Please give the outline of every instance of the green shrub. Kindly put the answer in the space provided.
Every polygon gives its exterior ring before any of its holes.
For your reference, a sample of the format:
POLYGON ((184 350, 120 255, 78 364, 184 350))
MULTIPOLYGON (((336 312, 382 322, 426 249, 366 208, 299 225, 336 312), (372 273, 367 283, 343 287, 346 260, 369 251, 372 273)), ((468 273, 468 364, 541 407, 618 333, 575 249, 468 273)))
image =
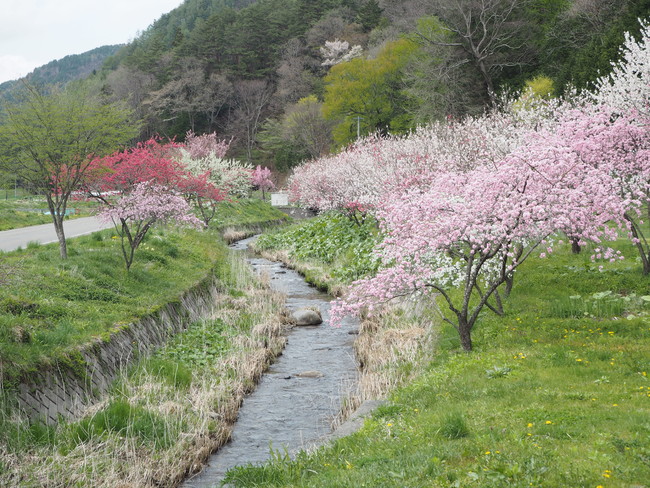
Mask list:
POLYGON ((147 372, 153 376, 178 389, 189 389, 192 382, 192 371, 182 363, 172 361, 157 357, 146 360, 142 365, 142 370, 147 372))
POLYGON ((169 446, 174 440, 163 419, 158 415, 142 407, 134 406, 123 400, 114 400, 106 407, 96 414, 70 426, 69 437, 70 445, 67 447, 74 447, 79 444, 88 442, 93 439, 99 440, 107 433, 115 433, 127 437, 137 438, 156 448, 163 448, 169 446))
POLYGON ((262 235, 254 245, 261 250, 279 249, 288 250, 291 256, 299 260, 310 260, 331 266, 331 273, 334 278, 346 283, 356 280, 376 271, 379 263, 372 251, 377 243, 378 233, 376 222, 370 218, 358 223, 352 219, 340 213, 329 213, 284 229, 262 235))
POLYGON ((453 411, 444 415, 440 423, 439 434, 449 439, 460 439, 469 435, 469 429, 463 416, 459 411, 453 411))

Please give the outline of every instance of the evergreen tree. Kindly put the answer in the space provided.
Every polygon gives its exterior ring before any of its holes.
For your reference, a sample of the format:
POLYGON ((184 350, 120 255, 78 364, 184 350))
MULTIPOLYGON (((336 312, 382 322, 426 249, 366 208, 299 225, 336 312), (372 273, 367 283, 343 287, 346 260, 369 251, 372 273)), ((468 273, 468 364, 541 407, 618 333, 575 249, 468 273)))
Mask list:
POLYGON ((360 24, 365 32, 369 32, 377 26, 381 19, 383 11, 376 0, 368 0, 359 10, 357 16, 357 23, 360 24))

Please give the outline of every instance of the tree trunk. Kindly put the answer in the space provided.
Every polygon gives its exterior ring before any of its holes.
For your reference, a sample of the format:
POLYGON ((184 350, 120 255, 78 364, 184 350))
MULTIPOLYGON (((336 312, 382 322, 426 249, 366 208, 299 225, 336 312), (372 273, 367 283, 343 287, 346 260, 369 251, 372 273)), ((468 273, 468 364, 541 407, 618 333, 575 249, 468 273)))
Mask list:
POLYGON ((633 241, 639 253, 642 262, 643 270, 643 275, 647 275, 650 274, 650 260, 643 244, 646 241, 641 231, 636 224, 633 218, 625 212, 624 217, 630 224, 630 229, 633 239, 633 241))
POLYGON ((489 72, 487 67, 483 61, 478 61, 477 64, 480 72, 484 80, 485 88, 489 98, 491 105, 495 105, 497 101, 492 78, 489 72))
POLYGON ((459 318, 458 329, 461 345, 464 350, 470 352, 472 349, 471 330, 471 326, 467 323, 468 322, 464 319, 459 318))
POLYGON ((504 282, 505 280, 505 289, 503 295, 505 299, 509 298, 510 295, 514 284, 514 273, 511 274, 506 276, 504 282))
POLYGON ((56 233, 59 244, 60 251, 60 255, 61 259, 67 259, 67 245, 63 225, 63 217, 53 214, 53 219, 56 233))
POLYGON ((581 247, 579 244, 579 238, 575 237, 570 237, 571 243, 572 254, 579 254, 581 251, 581 247))

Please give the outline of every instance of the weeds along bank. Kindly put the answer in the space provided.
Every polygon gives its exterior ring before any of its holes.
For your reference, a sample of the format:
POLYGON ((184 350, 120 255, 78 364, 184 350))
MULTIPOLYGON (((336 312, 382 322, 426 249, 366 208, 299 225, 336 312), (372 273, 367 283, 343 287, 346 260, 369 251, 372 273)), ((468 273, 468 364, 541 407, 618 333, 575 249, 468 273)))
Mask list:
MULTIPOLYGON (((344 292, 346 285, 377 270, 378 262, 371 252, 379 237, 376 222, 370 217, 364 220, 348 215, 330 213, 287 228, 269 232, 258 239, 253 245, 255 250, 269 259, 283 261, 304 275, 307 281, 336 297, 344 292)), ((428 358, 436 339, 437 332, 433 326, 439 320, 435 313, 418 305, 403 303, 379 317, 362 319, 354 349, 360 372, 358 390, 348 399, 338 421, 342 421, 364 401, 381 398, 394 388, 404 383, 418 372, 424 358, 428 358)))
MULTIPOLYGON (((219 230, 178 232, 171 228, 152 231, 139 250, 130 273, 125 272, 114 233, 106 231, 72 241, 70 257, 65 263, 57 259, 57 250, 48 245, 2 255, 4 269, 10 269, 1 302, 0 325, 3 384, 0 417, 0 486, 176 486, 187 473, 197 470, 210 453, 227 439, 243 395, 252 388, 266 366, 281 349, 285 338, 280 336, 283 307, 282 299, 257 283, 245 262, 220 243, 219 230), (163 304, 177 301, 180 293, 206 277, 212 271, 215 302, 205 317, 188 324, 188 330, 176 336, 164 347, 123 371, 102 401, 88 408, 79 420, 49 425, 30 423, 13 408, 13 386, 36 370, 71 367, 84 376, 84 365, 76 351, 91 340, 110 341, 116 325, 132 323, 163 304)), ((238 208, 241 222, 258 225, 274 212, 267 206, 262 219, 250 212, 261 204, 253 202, 238 208)))
MULTIPOLYGON (((629 258, 599 267, 590 260, 590 248, 573 255, 569 244, 556 250, 552 259, 532 256, 517 276, 502 317, 485 310, 476 326, 474 351, 462 352, 457 330, 437 320, 434 303, 417 312, 424 330, 430 322, 432 341, 420 349, 420 364, 408 374, 408 361, 396 369, 402 372, 402 386, 389 390, 388 403, 376 410, 360 432, 296 459, 279 458, 261 467, 241 467, 228 473, 234 486, 318 487, 345 486, 463 487, 468 486, 512 487, 643 487, 650 478, 650 379, 650 280, 643 275, 631 244, 625 237, 609 244, 629 258)), ((323 249, 340 241, 325 218, 318 223, 306 224, 304 235, 319 226, 329 229, 325 234, 312 234, 306 248, 302 247, 295 229, 260 240, 258 245, 293 257, 315 245, 323 249)), ((310 256, 320 269, 311 279, 332 277, 345 262, 343 255, 333 258, 310 256)), ((364 327, 397 335, 395 317, 407 315, 399 309, 364 327)), ((406 347, 393 343, 405 356, 406 347)), ((377 369, 389 369, 386 361, 377 369)), ((349 248, 342 253, 355 255, 349 248)))

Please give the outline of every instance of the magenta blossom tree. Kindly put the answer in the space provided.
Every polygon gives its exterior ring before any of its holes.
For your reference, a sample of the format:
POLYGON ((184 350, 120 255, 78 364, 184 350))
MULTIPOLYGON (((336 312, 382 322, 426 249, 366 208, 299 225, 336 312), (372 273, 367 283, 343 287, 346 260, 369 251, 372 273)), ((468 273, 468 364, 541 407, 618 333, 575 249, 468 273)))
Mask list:
POLYGON ((203 228, 203 223, 192 214, 191 208, 184 198, 163 186, 147 182, 143 182, 136 185, 131 192, 123 196, 114 204, 105 206, 99 213, 99 217, 104 221, 113 223, 117 232, 121 239, 121 246, 127 272, 133 263, 135 253, 144 238, 153 225, 157 223, 174 223, 199 228, 203 228))
POLYGON ((262 190, 262 198, 265 199, 265 192, 274 189, 275 185, 271 179, 271 175, 272 173, 270 169, 266 167, 262 168, 259 164, 253 172, 251 177, 252 185, 262 190))

